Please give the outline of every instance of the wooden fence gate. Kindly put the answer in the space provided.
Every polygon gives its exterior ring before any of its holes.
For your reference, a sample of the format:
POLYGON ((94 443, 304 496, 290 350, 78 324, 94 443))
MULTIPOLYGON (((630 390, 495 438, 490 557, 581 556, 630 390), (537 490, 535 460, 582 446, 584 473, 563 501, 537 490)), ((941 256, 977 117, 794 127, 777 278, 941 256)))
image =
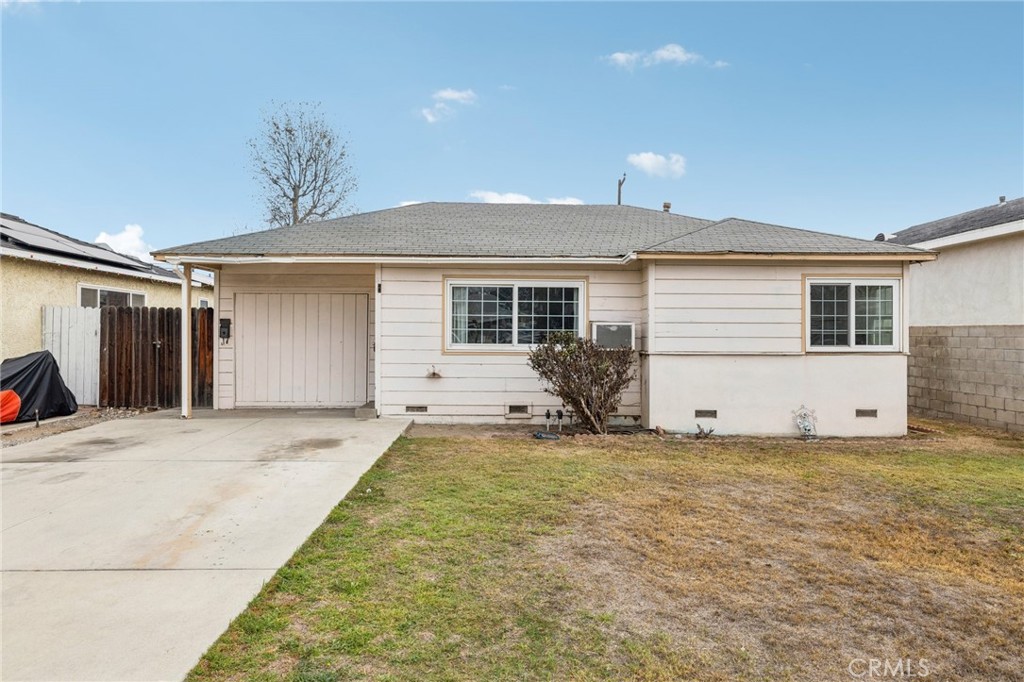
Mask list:
MULTIPOLYGON (((125 307, 103 307, 100 311, 99 405, 105 407, 174 407, 181 405, 181 316, 179 308, 125 307)), ((213 308, 192 308, 192 404, 196 407, 212 407, 213 385, 213 308)))
POLYGON ((42 331, 43 349, 50 351, 56 360, 63 380, 80 405, 98 405, 100 314, 100 309, 69 306, 44 306, 42 312, 42 331))

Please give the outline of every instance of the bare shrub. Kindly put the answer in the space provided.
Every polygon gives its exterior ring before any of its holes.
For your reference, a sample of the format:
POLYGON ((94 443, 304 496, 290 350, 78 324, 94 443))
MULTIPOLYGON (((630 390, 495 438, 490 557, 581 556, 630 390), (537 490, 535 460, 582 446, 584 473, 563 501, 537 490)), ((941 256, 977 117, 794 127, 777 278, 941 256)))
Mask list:
POLYGON ((635 354, 631 348, 604 348, 589 339, 579 338, 571 332, 557 332, 549 335, 546 342, 535 347, 529 354, 528 364, 546 384, 544 390, 559 399, 578 415, 585 427, 595 434, 606 434, 609 419, 621 403, 623 392, 635 377, 635 354))

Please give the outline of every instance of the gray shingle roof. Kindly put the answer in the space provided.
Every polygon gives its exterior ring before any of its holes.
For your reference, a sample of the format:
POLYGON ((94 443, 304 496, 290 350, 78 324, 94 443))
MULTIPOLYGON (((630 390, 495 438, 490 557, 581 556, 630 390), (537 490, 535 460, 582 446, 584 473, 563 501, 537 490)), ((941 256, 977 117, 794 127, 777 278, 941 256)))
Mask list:
POLYGON ((907 247, 883 242, 871 241, 734 218, 727 218, 677 238, 645 248, 646 253, 682 253, 705 254, 727 253, 750 254, 897 254, 918 251, 907 247))
POLYGON ((301 255, 522 257, 622 257, 632 252, 687 253, 910 253, 916 249, 733 219, 714 221, 629 206, 450 203, 424 203, 343 217, 326 221, 256 232, 155 251, 157 256, 296 256, 301 255))
POLYGON ((894 238, 887 240, 891 243, 911 245, 919 243, 1024 219, 1024 198, 1018 198, 1009 201, 910 227, 896 233, 894 238))

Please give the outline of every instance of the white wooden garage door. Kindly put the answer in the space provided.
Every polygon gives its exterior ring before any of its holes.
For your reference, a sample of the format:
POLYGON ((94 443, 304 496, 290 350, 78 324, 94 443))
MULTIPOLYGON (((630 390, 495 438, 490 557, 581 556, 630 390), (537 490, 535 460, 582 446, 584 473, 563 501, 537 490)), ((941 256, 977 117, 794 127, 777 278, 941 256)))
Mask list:
POLYGON ((363 294, 299 293, 238 293, 235 298, 236 340, 236 406, 319 406, 324 407, 359 406, 367 401, 367 353, 368 296, 363 294))

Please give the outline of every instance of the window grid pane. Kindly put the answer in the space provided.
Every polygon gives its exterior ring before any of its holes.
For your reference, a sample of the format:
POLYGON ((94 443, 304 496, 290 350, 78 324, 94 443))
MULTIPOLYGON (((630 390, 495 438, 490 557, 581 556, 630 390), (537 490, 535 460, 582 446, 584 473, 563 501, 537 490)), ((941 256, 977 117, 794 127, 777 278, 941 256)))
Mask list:
POLYGON ((518 291, 517 311, 518 331, 518 344, 532 344, 543 343, 551 332, 562 331, 570 331, 578 333, 579 325, 579 288, 575 286, 565 287, 543 287, 519 286, 518 291))
POLYGON ((513 339, 513 286, 452 286, 452 316, 451 343, 492 345, 497 344, 511 344, 513 339))
POLYGON ((855 346, 889 346, 893 344, 893 287, 889 285, 856 285, 855 290, 855 346))
POLYGON ((810 299, 810 343, 811 347, 849 346, 849 303, 850 287, 845 284, 818 284, 811 286, 810 299))

